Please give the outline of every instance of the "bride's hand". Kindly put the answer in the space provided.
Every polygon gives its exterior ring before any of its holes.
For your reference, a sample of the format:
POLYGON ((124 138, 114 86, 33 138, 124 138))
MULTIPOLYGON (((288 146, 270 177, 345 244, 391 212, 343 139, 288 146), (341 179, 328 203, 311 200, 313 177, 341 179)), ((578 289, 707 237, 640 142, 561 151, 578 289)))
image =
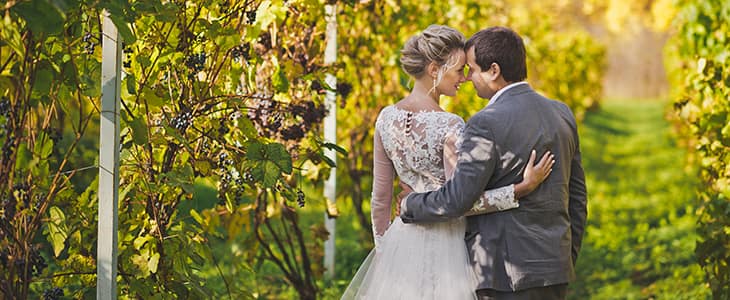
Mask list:
POLYGON ((555 162, 554 157, 549 150, 542 157, 540 161, 536 164, 534 163, 536 156, 536 152, 534 149, 531 154, 530 158, 525 168, 523 175, 523 179, 522 183, 525 184, 528 193, 532 191, 538 187, 548 176, 552 171, 552 167, 555 162))

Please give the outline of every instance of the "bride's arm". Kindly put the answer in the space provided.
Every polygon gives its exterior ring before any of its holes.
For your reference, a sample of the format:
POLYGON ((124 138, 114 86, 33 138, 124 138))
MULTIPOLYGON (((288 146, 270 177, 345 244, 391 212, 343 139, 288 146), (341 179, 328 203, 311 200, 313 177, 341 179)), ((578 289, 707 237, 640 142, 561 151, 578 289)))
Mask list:
MULTIPOLYGON (((549 151, 545 153, 536 166, 534 163, 536 153, 533 151, 524 171, 523 180, 519 183, 485 191, 475 203, 471 210, 465 213, 466 216, 481 214, 520 207, 517 199, 524 197, 535 189, 549 174, 552 170, 552 166, 554 162, 553 157, 549 151)), ((457 161, 457 148, 458 134, 452 133, 446 136, 444 143, 443 159, 445 175, 447 179, 452 178, 457 161)))
POLYGON ((371 214, 374 239, 377 248, 381 238, 390 225, 391 209, 393 192, 394 170, 392 162, 388 157, 383 146, 380 135, 376 128, 374 136, 373 173, 373 180, 371 204, 371 214))

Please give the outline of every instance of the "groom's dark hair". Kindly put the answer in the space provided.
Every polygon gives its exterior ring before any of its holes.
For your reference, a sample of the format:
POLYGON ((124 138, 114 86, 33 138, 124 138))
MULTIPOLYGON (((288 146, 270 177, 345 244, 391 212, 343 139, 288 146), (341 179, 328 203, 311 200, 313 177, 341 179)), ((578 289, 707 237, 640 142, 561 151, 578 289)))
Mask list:
POLYGON ((516 82, 525 80, 527 76, 526 65, 526 52, 523 40, 518 34, 509 28, 496 26, 488 28, 480 31, 473 35, 466 43, 464 49, 468 51, 472 47, 474 47, 476 62, 483 71, 489 69, 492 63, 497 63, 500 67, 503 78, 508 82, 516 82))

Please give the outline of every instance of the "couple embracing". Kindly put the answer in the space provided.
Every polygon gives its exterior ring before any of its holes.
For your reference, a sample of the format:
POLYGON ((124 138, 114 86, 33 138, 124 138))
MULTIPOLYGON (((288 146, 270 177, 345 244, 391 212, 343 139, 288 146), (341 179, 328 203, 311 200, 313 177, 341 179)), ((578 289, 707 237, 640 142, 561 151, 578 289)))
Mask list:
POLYGON ((402 69, 416 80, 412 90, 407 97, 381 111, 375 125, 373 193, 371 207, 376 248, 366 259, 344 294, 342 299, 565 299, 568 285, 575 277, 574 267, 580 247, 586 220, 586 190, 575 117, 564 103, 548 99, 535 92, 526 82, 526 53, 522 38, 512 30, 502 27, 493 27, 478 32, 468 40, 458 31, 445 26, 431 25, 421 33, 408 40, 401 52, 402 69), (465 123, 460 117, 442 110, 439 105, 440 95, 455 96, 458 86, 468 80, 472 82, 480 98, 489 99, 489 104, 465 123), (397 175, 407 194, 399 203, 400 215, 391 222, 390 217, 394 179, 397 175))

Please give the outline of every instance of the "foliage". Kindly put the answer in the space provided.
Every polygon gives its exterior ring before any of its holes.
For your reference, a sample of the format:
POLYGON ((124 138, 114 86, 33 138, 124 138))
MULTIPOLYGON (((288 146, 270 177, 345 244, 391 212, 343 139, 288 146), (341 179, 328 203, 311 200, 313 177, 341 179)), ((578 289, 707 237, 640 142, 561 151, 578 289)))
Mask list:
POLYGON ((694 170, 683 165, 686 152, 676 144, 678 138, 664 118, 663 102, 644 100, 614 100, 605 102, 602 111, 588 114, 581 129, 581 147, 589 194, 588 221, 586 232, 577 267, 578 280, 570 286, 570 299, 707 299, 710 292, 696 258, 694 246, 699 237, 696 231, 696 218, 691 200, 700 182, 694 178, 694 170))
MULTIPOLYGON (((98 114, 101 54, 99 50, 101 8, 109 11, 125 42, 123 91, 119 253, 120 292, 123 296, 148 298, 152 296, 207 297, 220 294, 248 298, 256 297, 245 281, 232 287, 221 270, 212 242, 244 235, 241 269, 250 270, 268 261, 304 299, 314 298, 318 289, 314 280, 322 274, 320 247, 327 234, 304 234, 294 207, 310 203, 300 186, 318 183, 333 164, 323 156, 324 149, 344 150, 319 139, 319 125, 326 114, 320 90, 312 87, 328 71, 321 58, 324 46, 322 16, 323 4, 316 2, 249 1, 147 2, 110 1, 101 6, 96 2, 56 1, 47 11, 40 8, 51 4, 41 0, 6 4, 1 47, 3 124, 3 185, 2 233, 2 294, 6 297, 28 297, 31 280, 46 270, 45 254, 52 248, 56 259, 50 267, 54 285, 62 286, 61 294, 80 297, 93 291, 95 259, 96 183, 88 180, 71 185, 72 174, 60 173, 71 165, 68 158, 98 114), (226 289, 210 290, 208 269, 213 266, 226 289), (67 144, 56 143, 68 123, 76 124, 67 144), (48 244, 33 239, 43 229, 48 244)), ((58 290, 50 289, 47 295, 58 296, 58 290)))
MULTIPOLYGON (((83 38, 84 32, 98 30, 98 14, 92 14, 98 8, 75 2, 63 8, 43 1, 37 2, 8 2, 3 9, 3 24, 0 28, 0 133, 2 152, 0 160, 0 262, 0 298, 28 298, 34 289, 46 290, 45 294, 58 296, 59 290, 46 280, 56 268, 48 259, 58 257, 65 258, 68 254, 64 250, 67 240, 80 240, 80 235, 69 231, 65 219, 69 212, 67 205, 79 196, 75 181, 94 178, 82 170, 95 162, 84 153, 94 141, 89 136, 97 132, 91 124, 98 120, 98 101, 100 86, 95 79, 100 76, 98 59, 91 55, 99 41, 83 38)), ((87 220, 77 219, 90 227, 95 224, 93 216, 87 220)))
POLYGON ((327 71, 321 58, 324 47, 322 16, 323 5, 316 2, 251 1, 247 2, 212 1, 156 3, 136 2, 130 4, 130 37, 124 37, 128 42, 123 95, 125 130, 123 141, 121 181, 126 185, 124 211, 120 216, 120 272, 124 277, 122 288, 132 296, 145 298, 160 294, 201 297, 219 294, 240 297, 255 297, 245 285, 232 286, 222 272, 211 243, 214 238, 227 239, 240 235, 247 237, 240 246, 249 269, 265 260, 273 264, 286 282, 304 299, 313 299, 317 293, 316 279, 322 273, 320 249, 326 233, 306 238, 294 207, 305 205, 305 195, 300 186, 304 180, 319 181, 331 165, 323 157, 323 149, 337 147, 320 141, 318 128, 326 113, 322 95, 312 87, 327 71), (213 264, 226 290, 213 291, 207 287, 208 278, 198 271, 213 264), (216 191, 218 202, 209 198, 210 190, 216 191), (311 176, 301 175, 303 169, 311 176))
POLYGON ((671 76, 673 83, 674 107, 676 118, 681 124, 681 130, 686 137, 686 144, 692 148, 694 154, 691 163, 699 165, 703 186, 698 190, 700 206, 697 212, 699 216, 699 231, 701 238, 697 245, 696 251, 699 261, 707 275, 715 299, 727 299, 730 295, 730 216, 730 135, 730 52, 729 48, 730 42, 730 4, 726 1, 694 1, 680 1, 679 18, 677 22, 678 31, 666 49, 668 54, 667 64, 672 71, 671 76))

